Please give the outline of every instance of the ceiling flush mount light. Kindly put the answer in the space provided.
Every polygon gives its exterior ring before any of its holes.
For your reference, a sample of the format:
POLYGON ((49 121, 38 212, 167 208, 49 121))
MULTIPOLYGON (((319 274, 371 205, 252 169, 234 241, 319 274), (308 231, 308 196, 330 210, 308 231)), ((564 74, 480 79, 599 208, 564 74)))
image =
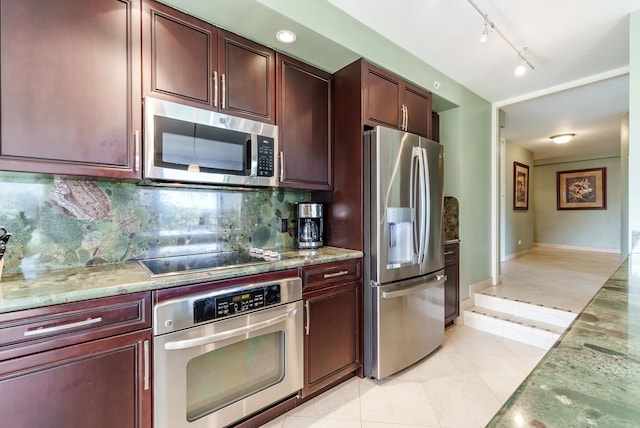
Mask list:
POLYGON ((276 33, 276 39, 281 42, 283 43, 290 44, 296 41, 296 34, 293 32, 289 30, 281 30, 276 33))
POLYGON ((493 22, 489 20, 488 15, 483 12, 472 0, 467 0, 474 8, 484 19, 484 32, 480 35, 479 40, 482 44, 488 40, 488 34, 490 30, 494 31, 515 51, 518 56, 518 65, 516 69, 516 75, 523 75, 526 71, 526 66, 530 67, 533 71, 535 69, 531 63, 527 59, 524 51, 526 51, 526 47, 521 50, 517 49, 515 45, 509 41, 505 35, 497 28, 493 22))
POLYGON ((552 136, 550 138, 554 143, 559 144, 564 144, 570 141, 576 134, 574 133, 567 133, 563 134, 560 134, 552 136))

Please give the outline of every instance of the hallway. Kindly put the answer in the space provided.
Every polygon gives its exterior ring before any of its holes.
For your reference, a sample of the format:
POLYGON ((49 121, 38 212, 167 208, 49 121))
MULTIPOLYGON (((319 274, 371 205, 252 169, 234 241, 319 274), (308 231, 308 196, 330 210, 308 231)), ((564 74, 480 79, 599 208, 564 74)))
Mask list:
MULTIPOLYGON (((547 351, 458 324, 446 329, 444 345, 433 354, 411 367, 383 381, 354 378, 278 418, 265 426, 269 428, 392 428, 424 427, 435 428, 480 428, 485 426, 547 351)), ((503 264, 503 284, 490 288, 489 292, 571 310, 580 311, 620 263, 618 254, 536 248, 531 253, 503 264)))

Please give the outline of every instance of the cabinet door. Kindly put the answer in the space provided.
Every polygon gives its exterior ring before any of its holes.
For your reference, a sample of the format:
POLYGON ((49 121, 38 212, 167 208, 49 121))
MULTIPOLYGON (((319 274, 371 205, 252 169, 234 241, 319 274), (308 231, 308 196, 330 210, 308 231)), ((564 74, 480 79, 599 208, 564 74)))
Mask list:
POLYGON ((434 140, 432 141, 440 142, 440 121, 438 113, 434 112, 433 111, 432 116, 431 135, 430 139, 434 140))
POLYGON ((153 1, 145 1, 143 13, 144 81, 145 94, 210 109, 214 108, 214 71, 217 64, 217 28, 167 6, 153 1))
POLYGON ((0 106, 0 169, 6 170, 128 178, 139 178, 139 138, 141 123, 140 55, 140 0, 94 0, 90 1, 62 0, 52 1, 30 0, 1 0, 0 5, 0 106))
POLYGON ((314 68, 291 58, 278 54, 277 80, 278 94, 281 161, 281 170, 280 185, 286 187, 320 190, 330 190, 332 183, 332 139, 331 102, 332 80, 330 74, 314 68))
POLYGON ((275 94, 275 51, 226 31, 219 30, 218 37, 218 71, 220 82, 220 111, 230 114, 249 118, 269 123, 275 124, 276 99, 275 94))
POLYGON ((445 284, 445 325, 450 325, 459 315, 459 244, 447 244, 445 247, 445 274, 447 277, 445 284))
POLYGON ((411 133, 423 136, 427 138, 431 137, 431 124, 432 116, 431 95, 427 92, 410 84, 405 83, 403 88, 404 92, 404 103, 406 110, 406 130, 411 133))
POLYGON ((365 84, 365 107, 364 111, 365 117, 365 122, 372 126, 381 125, 397 128, 400 126, 403 117, 402 110, 402 82, 399 78, 367 63, 366 67, 365 84))
POLYGON ((358 358, 358 314, 359 300, 358 291, 361 281, 357 281, 343 285, 321 290, 303 295, 303 299, 305 303, 305 367, 303 396, 322 388, 359 367, 358 358))
POLYGON ((149 345, 152 334, 147 330, 76 345, 6 361, 0 363, 0 413, 3 427, 84 427, 103 428, 151 427, 151 391, 149 383, 149 345))

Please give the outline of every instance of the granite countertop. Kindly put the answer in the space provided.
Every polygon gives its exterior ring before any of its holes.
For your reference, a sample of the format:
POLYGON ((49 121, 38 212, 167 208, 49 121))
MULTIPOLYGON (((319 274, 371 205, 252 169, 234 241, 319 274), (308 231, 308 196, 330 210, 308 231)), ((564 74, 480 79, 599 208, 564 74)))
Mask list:
POLYGON ((640 427, 640 253, 630 256, 596 294, 592 300, 514 393, 487 427, 640 427))
POLYGON ((323 247, 315 250, 293 250, 282 252, 282 260, 249 266, 156 277, 149 276, 138 262, 131 262, 107 265, 32 272, 8 275, 3 275, 0 281, 0 313, 15 311, 91 299, 198 283, 295 268, 304 266, 363 257, 363 252, 332 247, 323 247))

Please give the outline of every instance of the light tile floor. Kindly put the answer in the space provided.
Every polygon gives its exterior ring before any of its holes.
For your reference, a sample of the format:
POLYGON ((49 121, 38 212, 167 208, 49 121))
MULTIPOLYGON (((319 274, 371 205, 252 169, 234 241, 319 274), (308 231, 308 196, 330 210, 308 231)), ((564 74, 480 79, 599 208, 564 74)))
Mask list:
MULTIPOLYGON (((455 325, 447 329, 443 346, 430 356, 411 367, 382 381, 354 378, 296 408, 266 425, 267 428, 296 428, 300 427, 329 428, 407 428, 412 427, 465 428, 484 427, 544 355, 544 350, 467 327, 455 325)), ((503 264, 505 284, 514 283, 519 294, 529 297, 528 288, 543 288, 543 292, 533 294, 546 298, 548 293, 555 297, 551 301, 560 305, 571 304, 576 297, 580 297, 580 309, 590 300, 600 286, 581 289, 581 278, 597 275, 601 285, 615 269, 619 256, 614 254, 588 253, 545 249, 503 264)))

